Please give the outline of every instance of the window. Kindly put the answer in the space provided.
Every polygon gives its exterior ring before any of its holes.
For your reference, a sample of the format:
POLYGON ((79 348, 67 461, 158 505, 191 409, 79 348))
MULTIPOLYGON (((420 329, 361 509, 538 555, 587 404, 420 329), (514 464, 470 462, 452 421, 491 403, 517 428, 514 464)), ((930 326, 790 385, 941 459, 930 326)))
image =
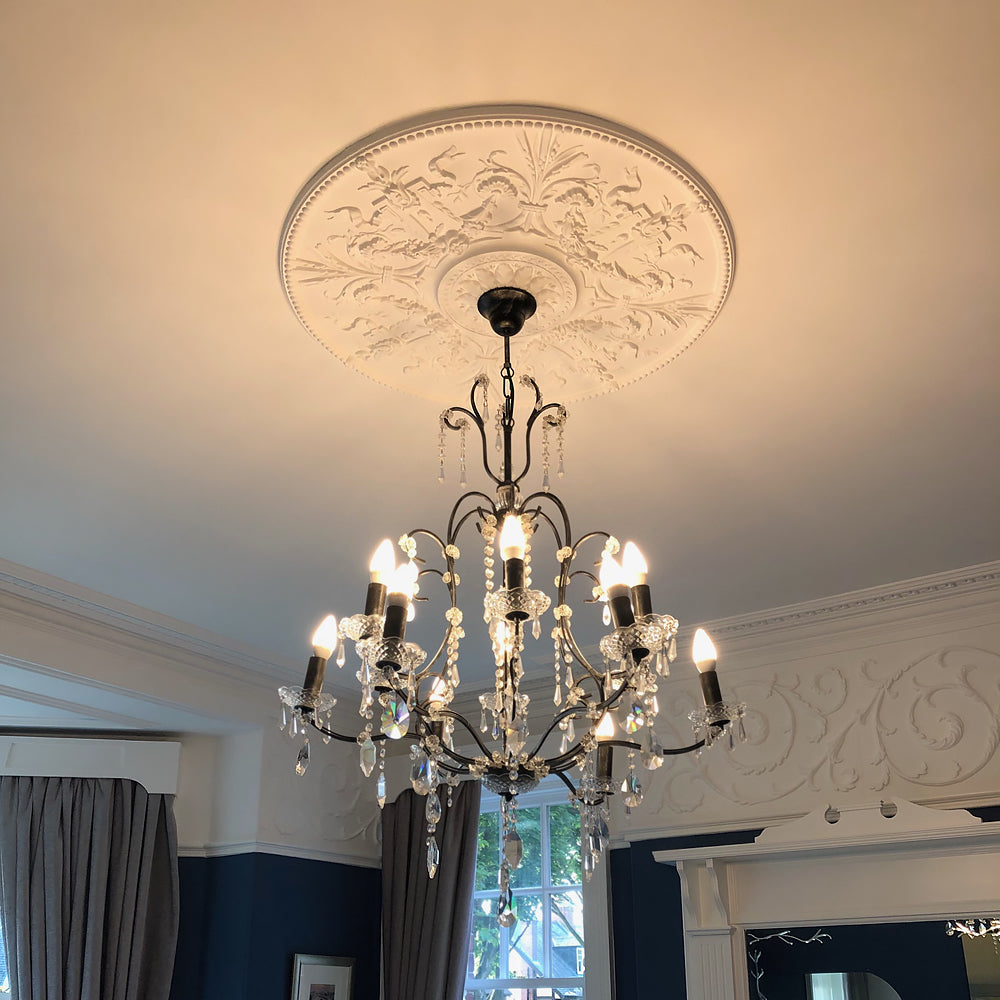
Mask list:
POLYGON ((11 991, 4 947, 4 940, 2 930, 2 926, 0 926, 0 994, 4 994, 9 995, 11 991))
POLYGON ((584 996, 585 951, 579 814, 559 788, 519 795, 518 830, 523 846, 523 859, 512 875, 517 923, 511 928, 499 927, 496 921, 497 873, 501 856, 499 798, 485 793, 479 824, 477 866, 465 1000, 581 1000, 584 996))

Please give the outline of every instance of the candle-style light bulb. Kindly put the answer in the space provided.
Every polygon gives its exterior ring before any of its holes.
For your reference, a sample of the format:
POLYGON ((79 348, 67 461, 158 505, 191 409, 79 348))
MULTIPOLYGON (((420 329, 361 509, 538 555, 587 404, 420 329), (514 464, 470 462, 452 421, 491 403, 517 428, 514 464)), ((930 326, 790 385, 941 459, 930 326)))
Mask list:
POLYGON ((303 687, 306 693, 310 695, 318 695, 321 691, 325 673, 326 664, 338 641, 337 621, 333 615, 327 615, 321 622, 312 636, 313 653, 308 662, 307 671, 303 687))
POLYGON ((716 669, 717 653, 714 644, 704 629, 698 628, 693 639, 692 650, 692 656, 698 670, 702 673, 716 669))
POLYGON ((633 587, 647 583, 648 566, 641 552, 634 542, 628 541, 624 547, 622 561, 623 570, 629 586, 633 587))
POLYGON ((503 560, 516 559, 524 560, 526 541, 520 516, 513 514, 507 514, 504 520, 500 534, 499 543, 500 554, 503 560))
POLYGON ((705 630, 700 628, 695 633, 692 649, 692 655, 699 672, 704 701, 707 707, 712 707, 721 703, 722 699, 721 691, 716 670, 717 654, 715 647, 705 630))
POLYGON ((647 581, 648 567, 646 561, 638 547, 630 540, 624 547, 622 562, 624 573, 630 588, 630 594, 635 616, 640 619, 652 614, 651 594, 647 581))
POLYGON ((415 562, 407 561, 397 566, 387 587, 387 593, 383 634, 384 639, 403 640, 411 601, 414 595, 419 569, 415 562))
POLYGON ((440 708, 445 702, 449 688, 448 684, 443 677, 437 676, 433 682, 428 697, 428 701, 431 706, 440 708))
POLYGON ((386 585, 391 579, 396 567, 393 546, 389 538, 385 538, 380 544, 373 555, 369 565, 371 582, 386 585))
POLYGON ((312 645, 314 655, 323 659, 329 659, 338 643, 338 627, 336 618, 331 614, 327 614, 314 632, 312 638, 312 645))
POLYGON ((631 626, 635 621, 630 600, 628 583, 622 566, 608 552, 603 555, 599 577, 601 585, 607 596, 613 623, 616 628, 631 626))
POLYGON ((386 537, 380 544, 376 550, 369 564, 370 578, 366 595, 364 615, 368 616, 384 614, 387 591, 387 586, 396 570, 393 546, 390 540, 386 537))
MULTIPOLYGON (((503 574, 504 587, 507 591, 524 589, 525 565, 526 539, 520 517, 515 514, 507 514, 502 525, 498 544, 504 567, 503 574)), ((521 611, 510 611, 507 617, 511 619, 523 619, 527 617, 526 613, 521 611)))
POLYGON ((599 740, 605 740, 614 738, 615 734, 615 721, 611 711, 605 711, 598 724, 595 730, 595 737, 599 740))

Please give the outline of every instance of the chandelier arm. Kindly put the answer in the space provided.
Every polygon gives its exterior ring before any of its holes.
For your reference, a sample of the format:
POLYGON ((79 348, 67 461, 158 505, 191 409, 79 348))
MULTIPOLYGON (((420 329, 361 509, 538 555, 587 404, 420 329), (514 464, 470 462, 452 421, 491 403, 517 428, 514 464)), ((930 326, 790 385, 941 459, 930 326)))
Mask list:
POLYGON ((484 386, 484 390, 488 387, 489 381, 488 376, 484 373, 476 377, 471 388, 469 397, 471 410, 473 411, 474 417, 481 426, 485 428, 485 423, 489 416, 488 412, 484 415, 480 410, 476 400, 476 393, 480 386, 484 386))
POLYGON ((471 517, 477 515, 482 516, 484 512, 483 508, 477 506, 477 508, 466 512, 454 526, 454 531, 449 530, 449 537, 454 545, 454 539, 461 530, 465 522, 471 517))
POLYGON ((587 533, 579 538, 573 546, 572 554, 570 558, 575 559, 581 545, 593 538, 603 537, 606 541, 612 539, 610 533, 604 531, 596 530, 587 533))
POLYGON ((581 703, 570 707, 557 714, 540 740, 534 752, 528 757, 537 757, 540 752, 545 741, 552 733, 562 720, 571 716, 581 714, 585 715, 590 713, 590 707, 585 703, 581 703))
POLYGON ((701 749, 705 744, 705 740, 699 740, 693 744, 682 747, 661 749, 660 756, 670 756, 683 755, 701 749))
MULTIPOLYGON (((441 718, 450 718, 461 724, 469 733, 475 742, 486 757, 492 759, 492 753, 483 743, 475 730, 463 716, 453 711, 447 709, 439 710, 432 715, 427 709, 416 704, 413 709, 422 719, 435 721, 441 718)), ((457 754, 453 751, 449 751, 457 758, 465 763, 475 763, 472 759, 457 754)))
POLYGON ((457 406, 447 409, 441 418, 451 430, 461 430, 461 425, 451 421, 450 414, 455 413, 460 413, 469 417, 478 429, 481 438, 483 467, 489 477, 498 485, 502 485, 503 480, 494 474, 489 462, 489 451, 484 423, 478 413, 464 407, 457 406))
MULTIPOLYGON (((350 736, 338 733, 321 725, 311 718, 307 720, 314 729, 325 736, 327 736, 342 742, 357 743, 357 735, 350 736)), ((387 740, 386 734, 369 734, 369 738, 374 742, 381 742, 387 740)), ((417 737, 409 737, 413 740, 417 737)))
POLYGON ((469 514, 485 512, 480 504, 473 510, 464 515, 456 527, 455 519, 463 502, 470 498, 477 497, 486 501, 491 512, 493 508, 493 498, 480 491, 469 491, 459 497, 453 506, 449 517, 447 535, 448 541, 453 544, 461 525, 469 514))
POLYGON ((569 778, 561 771, 557 771, 555 774, 566 786, 569 790, 572 796, 575 798, 577 797, 577 790, 573 785, 569 778))
POLYGON ((594 668, 579 647, 571 631, 569 618, 562 618, 560 622, 563 639, 577 663, 585 669, 591 678, 600 685, 602 678, 602 674, 594 668))
MULTIPOLYGON (((537 491, 528 495, 523 502, 525 506, 534 500, 541 500, 545 499, 551 502, 558 510, 563 521, 565 541, 568 546, 572 538, 572 531, 568 512, 565 506, 559 497, 555 494, 551 492, 541 491, 537 491)), ((574 554, 579 543, 574 548, 574 554)))
MULTIPOLYGON (((423 535, 432 539, 437 543, 441 550, 442 555, 444 555, 446 543, 434 532, 428 529, 420 528, 416 528, 406 533, 410 537, 418 535, 423 535)), ((420 571, 422 573, 431 571, 425 569, 420 571)))
MULTIPOLYGON (((565 407, 558 403, 551 403, 539 408, 534 409, 528 418, 525 430, 525 462, 521 474, 511 480, 515 484, 519 483, 528 473, 531 462, 531 433, 537 418, 547 411, 555 408, 565 411, 565 407)), ((536 408, 540 400, 540 393, 536 383, 528 376, 522 376, 523 380, 530 382, 536 394, 536 408)), ((549 422, 549 426, 558 426, 561 421, 549 422)))
MULTIPOLYGON (((541 519, 548 523, 553 532, 558 550, 563 547, 562 540, 558 528, 552 519, 539 507, 535 507, 532 512, 533 516, 541 519)), ((559 566, 562 567, 562 562, 559 566)))

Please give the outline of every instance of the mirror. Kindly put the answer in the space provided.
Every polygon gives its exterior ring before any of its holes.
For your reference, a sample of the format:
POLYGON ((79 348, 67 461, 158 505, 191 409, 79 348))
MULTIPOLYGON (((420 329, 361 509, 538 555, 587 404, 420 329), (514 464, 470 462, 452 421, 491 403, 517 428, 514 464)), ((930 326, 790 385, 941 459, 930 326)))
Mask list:
POLYGON ((902 1000, 895 989, 878 976, 870 973, 812 973, 807 977, 806 992, 808 1000, 902 1000))
POLYGON ((833 925, 814 927, 748 929, 745 933, 750 1000, 924 1000, 931 997, 953 1000, 1000 1000, 1000 942, 990 937, 972 938, 965 935, 947 935, 945 920, 896 923, 833 925))

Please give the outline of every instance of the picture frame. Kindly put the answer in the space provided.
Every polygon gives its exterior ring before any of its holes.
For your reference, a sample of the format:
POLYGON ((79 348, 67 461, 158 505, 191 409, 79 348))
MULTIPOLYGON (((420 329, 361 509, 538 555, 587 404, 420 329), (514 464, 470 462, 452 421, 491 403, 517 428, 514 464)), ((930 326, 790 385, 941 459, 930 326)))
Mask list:
POLYGON ((294 958, 291 1000, 352 1000, 353 984, 353 974, 355 959, 351 958, 303 954, 295 954, 294 958))

